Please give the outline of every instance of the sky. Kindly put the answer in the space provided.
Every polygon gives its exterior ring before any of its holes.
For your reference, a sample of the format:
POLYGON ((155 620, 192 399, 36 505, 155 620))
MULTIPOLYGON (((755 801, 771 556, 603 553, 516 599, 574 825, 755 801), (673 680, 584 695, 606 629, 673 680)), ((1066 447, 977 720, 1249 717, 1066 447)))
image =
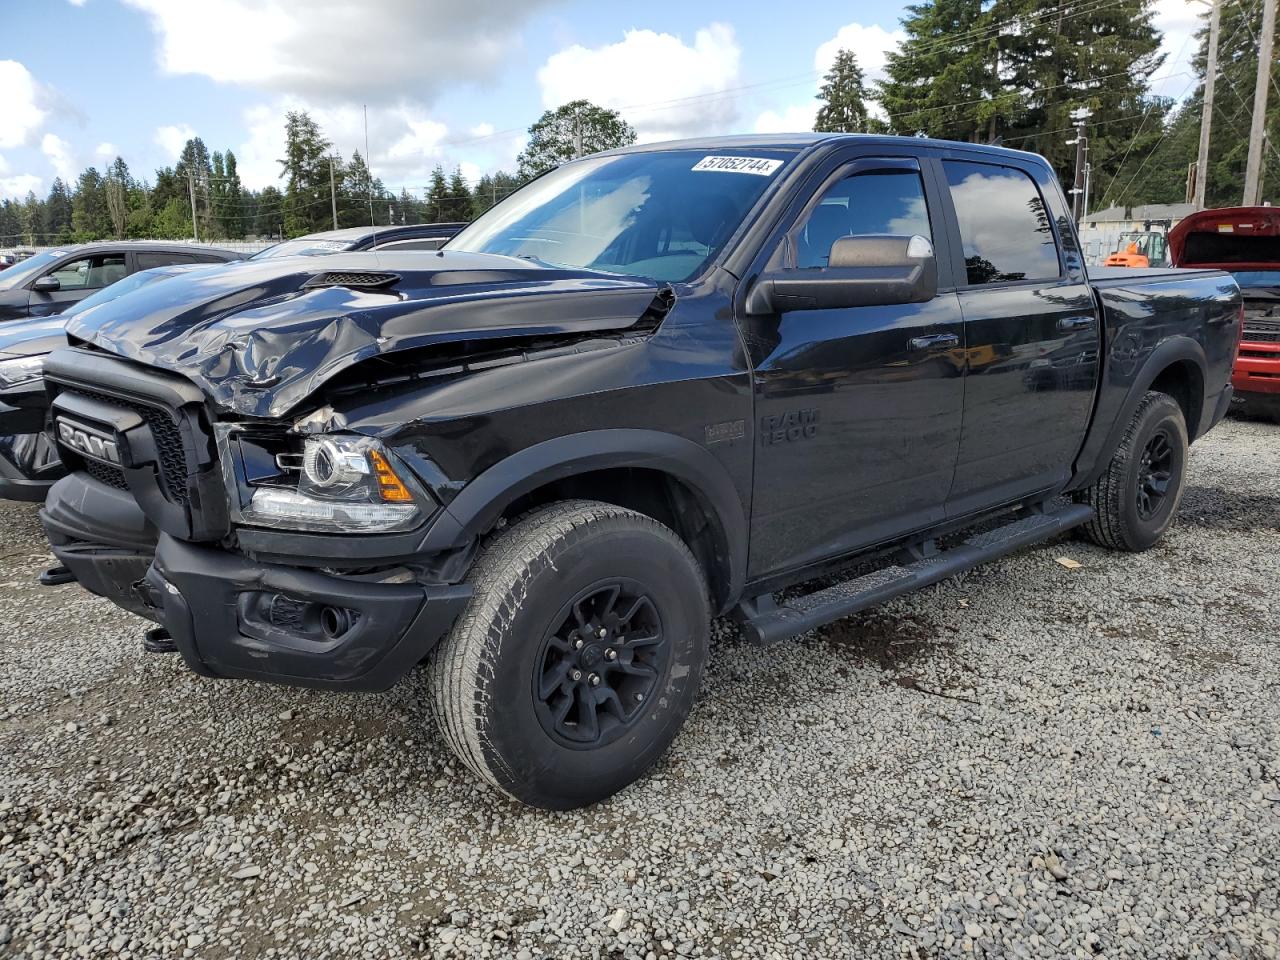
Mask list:
MULTIPOLYGON (((284 115, 290 109, 309 109, 340 154, 365 153, 365 110, 371 167, 390 189, 421 193, 434 165, 460 166, 469 182, 497 169, 513 169, 528 127, 545 110, 580 97, 619 110, 645 141, 721 133, 807 130, 812 127, 817 87, 839 48, 853 49, 871 80, 881 77, 887 51, 900 41, 903 4, 887 0, 808 0, 802 6, 780 3, 655 0, 625 4, 554 0, 0 0, 0 197, 43 196, 57 175, 72 182, 87 165, 103 167, 121 154, 136 176, 153 180, 156 168, 173 165, 187 137, 200 135, 211 151, 233 149, 247 187, 280 186, 284 115)), ((1156 0, 1157 18, 1169 59, 1156 75, 1156 91, 1180 98, 1190 92, 1197 5, 1187 0, 1156 0)))

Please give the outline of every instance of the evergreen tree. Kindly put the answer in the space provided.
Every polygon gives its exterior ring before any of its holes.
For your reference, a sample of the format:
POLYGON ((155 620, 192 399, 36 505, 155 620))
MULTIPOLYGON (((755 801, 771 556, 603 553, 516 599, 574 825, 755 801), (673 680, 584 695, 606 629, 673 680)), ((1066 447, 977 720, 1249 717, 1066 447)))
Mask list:
POLYGON ((0 202, 0 245, 15 245, 20 242, 22 229, 21 206, 16 201, 6 198, 0 202))
POLYGON ((406 188, 402 188, 396 204, 398 217, 398 223, 414 225, 423 223, 422 212, 419 204, 406 188))
POLYGON ((213 173, 211 156, 202 138, 197 137, 187 140, 174 170, 180 191, 190 207, 194 193, 195 214, 199 222, 199 234, 202 239, 213 236, 210 192, 213 173))
POLYGON ((32 190, 28 192, 22 206, 21 217, 21 229, 23 236, 23 241, 28 245, 36 245, 42 243, 46 239, 42 236, 43 216, 43 206, 32 190))
POLYGON ((304 111, 289 111, 286 117, 286 156, 280 161, 286 184, 283 211, 284 234, 293 237, 324 229, 330 219, 329 167, 326 157, 331 144, 323 135, 317 123, 304 111))
POLYGON ((504 171, 499 171, 491 175, 486 174, 481 177, 472 195, 472 207, 469 219, 475 219, 516 190, 523 183, 517 177, 504 171))
POLYGON ((1141 166, 1162 138, 1165 117, 1172 104, 1167 100, 1150 96, 1150 79, 1166 59, 1159 50, 1160 36, 1152 22, 1155 0, 1117 0, 1081 12, 1065 5, 1051 6, 1040 0, 999 0, 992 15, 1007 20, 1017 17, 1017 29, 1003 28, 1000 37, 1001 78, 1019 100, 1019 115, 1004 129, 1011 145, 1041 153, 1054 165, 1065 182, 1074 176, 1073 112, 1082 108, 1092 113, 1086 129, 1094 174, 1093 195, 1101 203, 1119 201, 1132 172, 1141 166))
POLYGON ((432 172, 424 203, 425 212, 429 222, 435 223, 449 221, 449 186, 442 165, 437 164, 432 172))
POLYGON ((103 181, 103 187, 112 238, 123 239, 128 232, 130 209, 130 198, 135 186, 127 164, 122 157, 117 157, 107 171, 103 181))
POLYGON ((834 64, 825 76, 817 98, 822 102, 815 119, 814 130, 820 132, 881 132, 883 125, 869 116, 867 106, 868 93, 866 89, 864 74, 853 51, 841 49, 837 54, 834 64))
POLYGON ((103 238, 111 235, 111 224, 107 204, 106 192, 103 179, 96 168, 90 167, 83 172, 78 179, 72 203, 72 227, 75 241, 85 242, 103 238))
POLYGON ((519 176, 529 179, 576 157, 623 146, 636 142, 636 133, 617 111, 597 106, 585 100, 576 100, 545 112, 529 129, 529 141, 518 157, 519 176))
MULTIPOLYGON (((47 243, 65 243, 71 239, 73 204, 71 194, 65 182, 59 177, 54 180, 44 205, 43 232, 47 243)), ((0 230, 1 234, 9 231, 0 230)))
POLYGON ((1005 91, 1000 80, 998 35, 992 10, 984 10, 984 0, 938 0, 909 5, 902 24, 907 39, 887 56, 886 79, 879 84, 878 99, 888 115, 888 129, 901 134, 922 134, 943 139, 983 142, 996 138, 1002 126, 1001 120, 1013 110, 1016 100, 1005 91))
POLYGON ((448 199, 445 208, 445 220, 453 222, 469 220, 472 202, 471 191, 462 174, 461 169, 456 167, 448 182, 448 199))

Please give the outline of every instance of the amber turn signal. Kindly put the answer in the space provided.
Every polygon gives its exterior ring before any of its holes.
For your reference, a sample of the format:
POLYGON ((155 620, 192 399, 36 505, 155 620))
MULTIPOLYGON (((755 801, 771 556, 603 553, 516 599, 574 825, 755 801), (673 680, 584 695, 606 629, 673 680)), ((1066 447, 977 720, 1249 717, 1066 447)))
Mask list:
POLYGON ((384 502, 411 502, 413 498, 412 493, 394 471, 384 454, 377 450, 369 450, 368 456, 374 471, 381 497, 384 502))

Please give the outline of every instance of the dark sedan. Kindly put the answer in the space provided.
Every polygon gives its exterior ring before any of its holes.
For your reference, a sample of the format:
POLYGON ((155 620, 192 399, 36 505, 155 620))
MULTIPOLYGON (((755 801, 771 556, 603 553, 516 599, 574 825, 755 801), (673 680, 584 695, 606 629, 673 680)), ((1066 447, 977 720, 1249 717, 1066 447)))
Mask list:
POLYGON ((372 250, 386 251, 437 250, 465 226, 464 222, 442 222, 429 224, 376 227, 365 226, 318 232, 278 243, 254 254, 250 259, 259 260, 288 256, 311 256, 372 250))
POLYGON ((135 241, 114 241, 63 247, 43 252, 24 260, 0 274, 0 321, 47 316, 64 312, 75 303, 141 270, 177 264, 220 263, 244 259, 244 255, 233 251, 190 244, 135 241))

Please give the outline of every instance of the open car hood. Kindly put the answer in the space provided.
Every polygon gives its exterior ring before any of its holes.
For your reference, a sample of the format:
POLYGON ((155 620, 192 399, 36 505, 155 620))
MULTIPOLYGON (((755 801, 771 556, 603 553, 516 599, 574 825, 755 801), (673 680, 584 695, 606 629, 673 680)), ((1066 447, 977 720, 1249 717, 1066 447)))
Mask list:
POLYGON ((1280 208, 1264 207, 1236 207, 1198 211, 1183 219, 1170 230, 1168 238, 1171 261, 1175 267, 1220 269, 1229 271, 1272 270, 1280 268, 1280 208))
POLYGON ((644 318, 662 287, 658 282, 550 265, 502 256, 445 251, 438 253, 361 253, 243 262, 151 284, 70 321, 68 337, 135 361, 176 372, 195 382, 221 409, 249 416, 278 417, 288 413, 332 377, 364 361, 391 353, 464 343, 491 350, 504 344, 624 330, 644 318))

